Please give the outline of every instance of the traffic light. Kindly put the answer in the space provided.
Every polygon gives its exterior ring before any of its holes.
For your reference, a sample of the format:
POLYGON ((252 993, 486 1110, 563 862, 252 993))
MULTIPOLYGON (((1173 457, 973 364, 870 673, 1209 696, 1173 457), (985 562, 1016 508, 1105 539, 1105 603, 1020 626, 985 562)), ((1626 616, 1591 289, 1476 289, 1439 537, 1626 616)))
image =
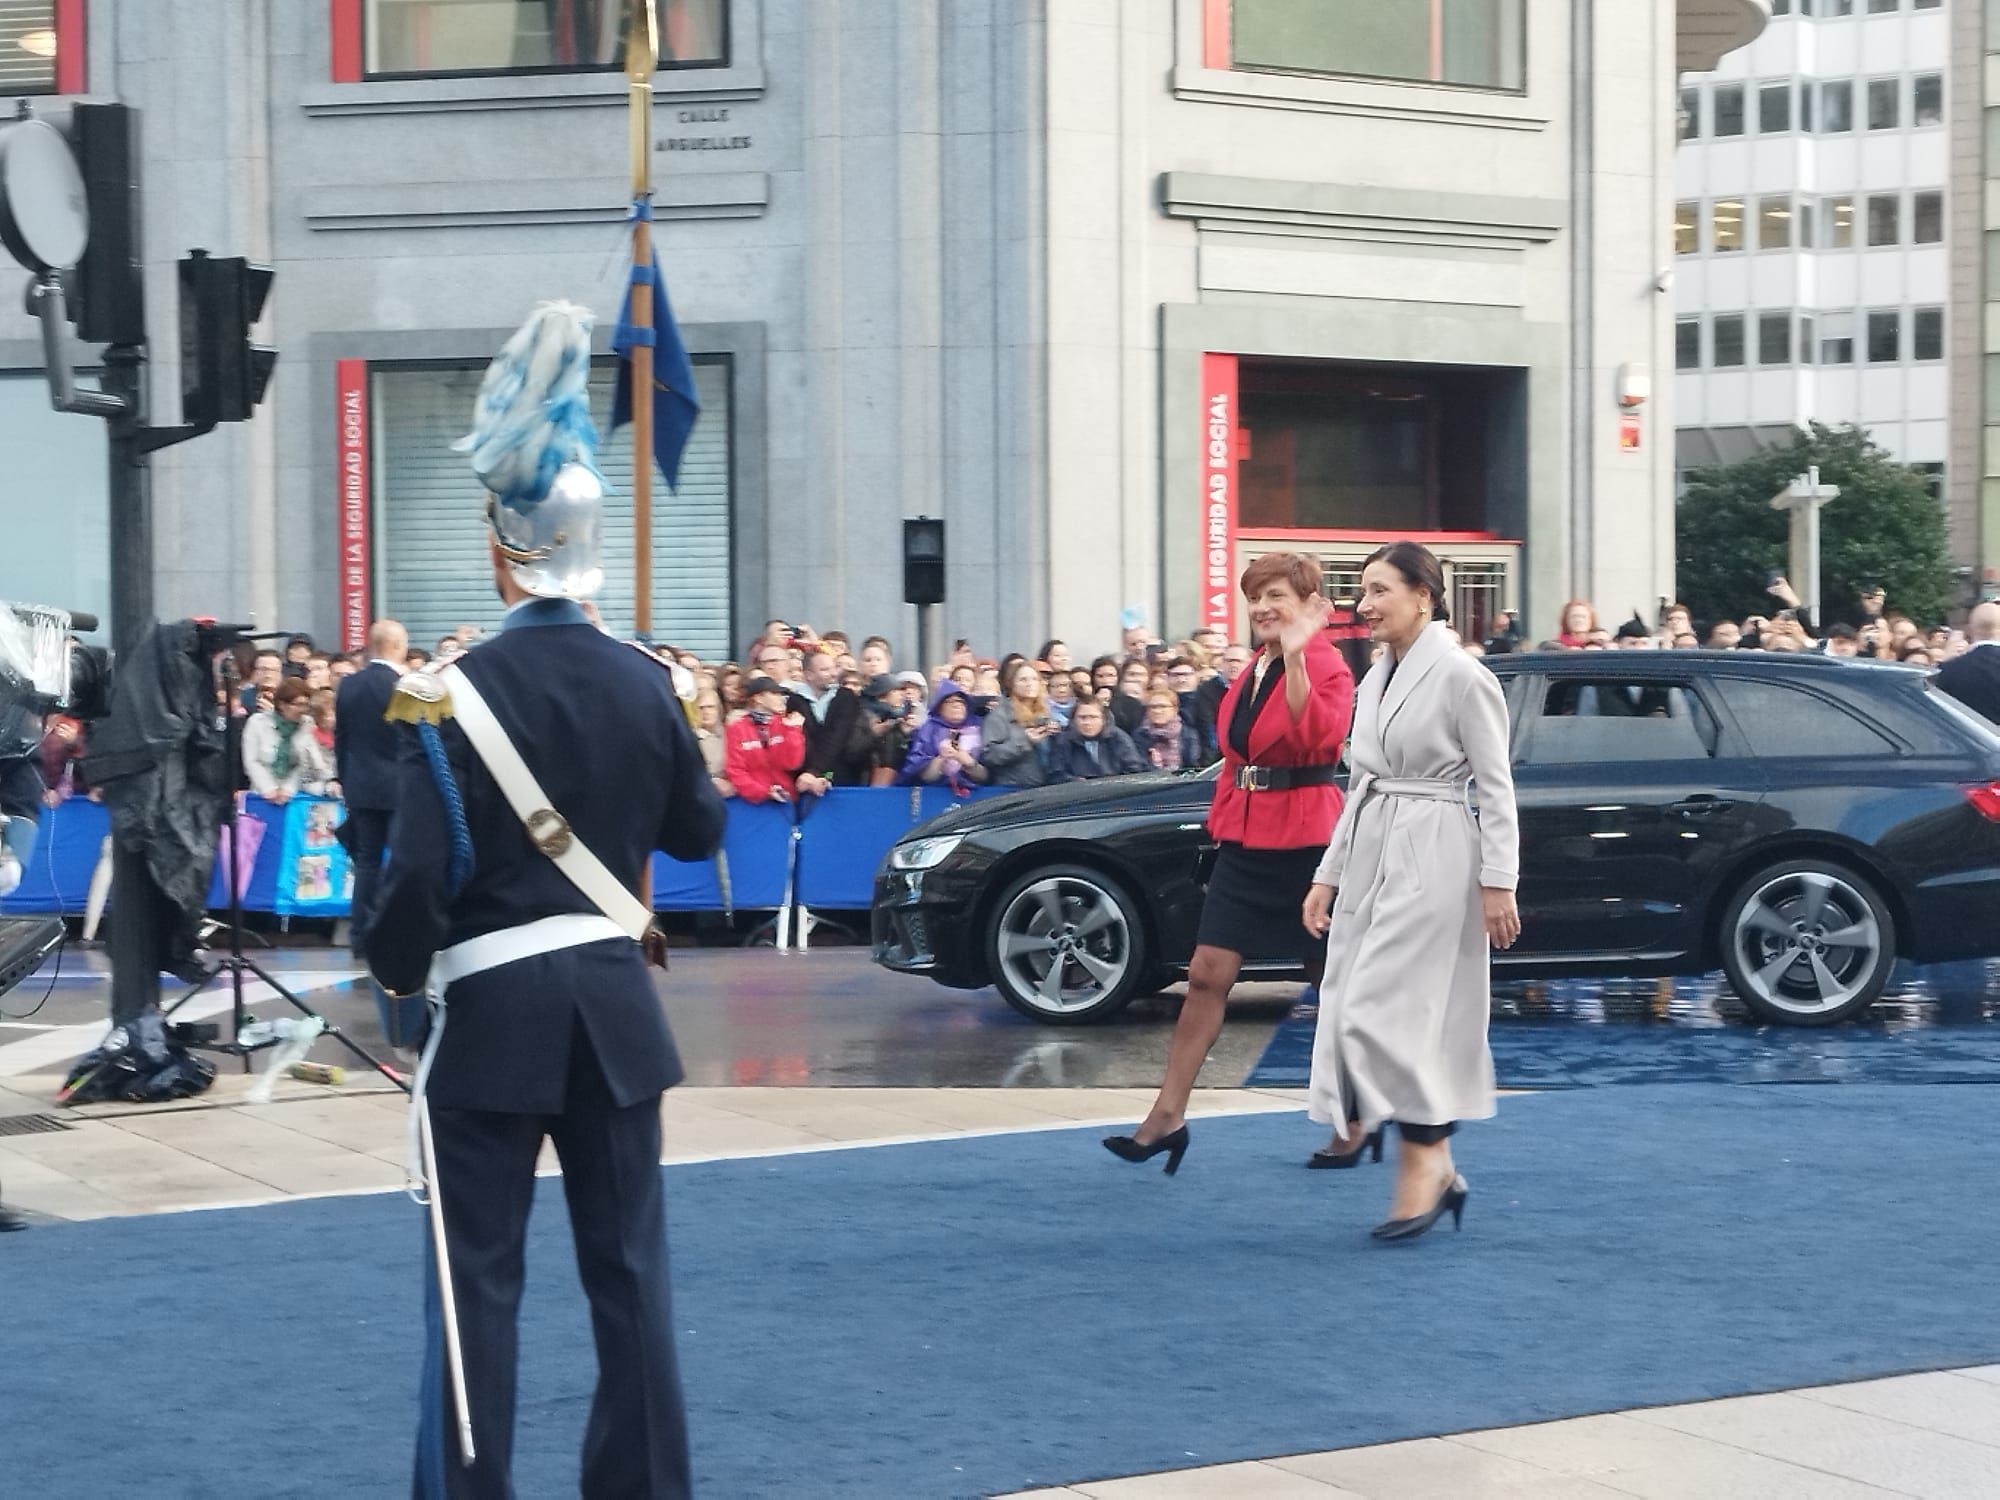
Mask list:
POLYGON ((197 427, 248 419, 263 396, 277 359, 277 350, 251 342, 251 330, 259 318, 273 282, 273 269, 249 263, 241 257, 212 257, 199 248, 179 262, 179 300, 183 422, 197 427))
POLYGON ((70 141, 84 180, 89 217, 89 240, 82 258, 65 278, 65 291, 80 338, 91 343, 142 345, 147 338, 141 250, 138 115, 130 106, 113 103, 77 103, 71 112, 70 141))
POLYGON ((945 522, 940 518, 919 517, 904 519, 904 556, 905 602, 914 605, 929 605, 943 602, 945 598, 945 522))

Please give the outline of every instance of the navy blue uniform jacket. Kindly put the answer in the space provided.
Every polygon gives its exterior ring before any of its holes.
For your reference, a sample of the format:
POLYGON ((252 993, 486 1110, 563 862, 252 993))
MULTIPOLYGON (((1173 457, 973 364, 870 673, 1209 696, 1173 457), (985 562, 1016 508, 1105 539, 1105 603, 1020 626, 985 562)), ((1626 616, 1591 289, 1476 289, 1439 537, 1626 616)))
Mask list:
POLYGON ((353 810, 392 811, 395 805, 397 764, 402 742, 401 727, 384 721, 383 715, 398 680, 395 670, 377 660, 348 675, 336 686, 335 765, 346 805, 353 810))
MULTIPOLYGON (((557 811, 623 885, 636 891, 641 870, 655 847, 683 861, 707 858, 720 844, 724 813, 665 669, 631 647, 601 634, 571 602, 537 600, 512 610, 506 628, 459 659, 459 666, 488 702, 557 811)), ((447 1022, 428 1086, 438 1107, 535 1114, 562 1112, 571 1036, 580 1019, 619 1107, 634 1105, 681 1080, 682 1073, 651 973, 634 941, 621 937, 535 956, 451 984, 447 1022)), ((441 735, 464 800, 474 853, 474 872, 455 901, 447 893, 450 836, 443 804, 413 727, 397 725, 405 743, 379 912, 366 940, 368 964, 387 989, 406 994, 424 983, 434 952, 473 937, 558 914, 595 912, 596 908, 535 845, 456 724, 447 719, 441 735)))

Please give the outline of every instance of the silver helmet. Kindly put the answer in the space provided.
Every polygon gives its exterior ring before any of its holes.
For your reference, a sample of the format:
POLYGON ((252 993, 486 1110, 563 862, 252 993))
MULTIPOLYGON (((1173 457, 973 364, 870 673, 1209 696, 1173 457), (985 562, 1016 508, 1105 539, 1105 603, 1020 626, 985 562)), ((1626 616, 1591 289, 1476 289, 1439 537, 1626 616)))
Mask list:
POLYGON ((596 433, 587 408, 592 314, 572 302, 542 302, 489 366, 477 402, 472 433, 453 446, 470 453, 473 470, 488 491, 486 517, 492 536, 515 581, 532 596, 580 599, 601 588, 604 484, 594 462, 596 433))

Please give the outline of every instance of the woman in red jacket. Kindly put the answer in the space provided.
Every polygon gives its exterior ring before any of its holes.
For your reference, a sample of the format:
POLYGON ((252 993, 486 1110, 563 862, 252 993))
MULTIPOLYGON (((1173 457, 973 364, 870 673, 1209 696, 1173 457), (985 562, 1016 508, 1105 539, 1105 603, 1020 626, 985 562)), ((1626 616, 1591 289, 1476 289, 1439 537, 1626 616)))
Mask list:
POLYGON ((724 772, 742 800, 753 803, 766 801, 791 802, 805 750, 801 716, 784 714, 785 690, 769 677, 758 676, 744 686, 750 710, 725 724, 724 772))
POLYGON ((1240 580, 1260 654, 1238 676, 1216 709, 1217 742, 1223 758, 1206 827, 1219 847, 1203 905, 1184 1001, 1172 1036, 1165 1076, 1151 1110, 1133 1135, 1105 1138, 1107 1150, 1136 1163, 1166 1151, 1166 1172, 1174 1173, 1189 1143, 1184 1111, 1201 1065, 1220 1034, 1227 998, 1244 958, 1276 958, 1306 949, 1305 964, 1315 982, 1324 958, 1324 939, 1307 939, 1297 917, 1342 804, 1334 773, 1350 725, 1353 676, 1324 633, 1327 609, 1317 560, 1299 553, 1273 553, 1252 561, 1240 580))

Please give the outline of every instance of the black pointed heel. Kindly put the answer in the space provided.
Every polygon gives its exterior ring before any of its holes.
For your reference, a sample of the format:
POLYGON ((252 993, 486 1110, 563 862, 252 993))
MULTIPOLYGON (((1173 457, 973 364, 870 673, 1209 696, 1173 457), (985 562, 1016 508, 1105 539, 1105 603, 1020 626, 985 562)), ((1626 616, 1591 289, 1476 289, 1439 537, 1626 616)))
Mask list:
POLYGON ((1314 1169, 1345 1169, 1357 1166, 1365 1152, 1372 1152, 1371 1161, 1379 1163, 1382 1159, 1384 1126, 1379 1126, 1359 1142, 1351 1152, 1339 1153, 1324 1148, 1314 1151, 1308 1159, 1307 1166, 1314 1169))
POLYGON ((1189 1128, 1184 1125, 1150 1143, 1141 1144, 1133 1136, 1114 1136, 1104 1138, 1102 1144, 1115 1155, 1128 1162, 1142 1163, 1163 1152, 1169 1156, 1164 1166, 1164 1175, 1175 1175, 1190 1142, 1189 1128))
POLYGON ((1383 1242, 1414 1239, 1428 1231, 1447 1212, 1451 1213, 1455 1231, 1462 1229, 1462 1214, 1469 1195, 1469 1187, 1462 1177, 1454 1175, 1453 1181, 1447 1185, 1434 1205, 1427 1212, 1411 1217, 1386 1221, 1371 1230, 1372 1237, 1383 1242))

